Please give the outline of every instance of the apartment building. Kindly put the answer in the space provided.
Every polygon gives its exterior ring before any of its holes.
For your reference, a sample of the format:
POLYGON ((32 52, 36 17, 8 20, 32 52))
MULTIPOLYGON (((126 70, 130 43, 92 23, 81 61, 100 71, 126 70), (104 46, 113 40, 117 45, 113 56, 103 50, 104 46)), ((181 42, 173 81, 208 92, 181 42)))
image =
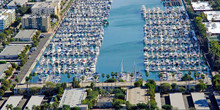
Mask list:
POLYGON ((40 15, 42 16, 34 15, 27 14, 23 16, 21 20, 22 24, 22 28, 27 29, 36 29, 46 32, 44 31, 48 31, 50 28, 50 16, 48 15, 40 15))
POLYGON ((0 9, 0 31, 1 31, 9 27, 11 23, 13 23, 14 22, 16 17, 15 16, 15 10, 13 9, 0 9))

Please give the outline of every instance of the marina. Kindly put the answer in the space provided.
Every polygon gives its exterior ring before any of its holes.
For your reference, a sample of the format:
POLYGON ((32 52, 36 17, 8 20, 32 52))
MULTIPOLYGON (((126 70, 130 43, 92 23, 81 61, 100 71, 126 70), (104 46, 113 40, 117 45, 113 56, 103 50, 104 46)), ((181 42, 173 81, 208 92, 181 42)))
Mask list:
POLYGON ((190 22, 184 7, 178 7, 166 8, 165 10, 161 10, 159 7, 147 10, 144 4, 141 9, 144 18, 146 22, 144 29, 144 59, 145 71, 150 72, 155 72, 163 74, 163 80, 173 80, 173 76, 176 80, 180 80, 184 73, 188 73, 188 71, 196 72, 202 74, 208 75, 209 71, 205 61, 202 53, 199 48, 198 42, 194 32, 190 27, 190 22), (176 75, 172 75, 173 72, 176 75))
POLYGON ((73 0, 74 4, 67 13, 61 24, 46 50, 36 66, 33 72, 38 73, 37 79, 37 83, 42 83, 48 81, 56 83, 60 82, 62 75, 60 74, 70 73, 76 77, 81 79, 81 76, 86 76, 86 80, 92 80, 93 75, 99 75, 96 72, 96 68, 97 58, 99 54, 99 50, 102 44, 104 32, 103 26, 108 25, 108 19, 110 6, 112 1, 108 0, 94 0, 90 1, 86 0, 82 0, 80 1, 74 1, 73 0))

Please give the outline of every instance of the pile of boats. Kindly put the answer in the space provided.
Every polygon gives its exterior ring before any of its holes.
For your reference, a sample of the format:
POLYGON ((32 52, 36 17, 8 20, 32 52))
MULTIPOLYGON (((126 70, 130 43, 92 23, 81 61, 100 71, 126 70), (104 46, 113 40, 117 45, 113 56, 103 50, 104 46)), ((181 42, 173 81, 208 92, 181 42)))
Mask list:
MULTIPOLYGON (((202 55, 200 51, 196 37, 194 31, 190 29, 190 22, 184 8, 182 7, 171 8, 167 8, 164 10, 159 9, 161 8, 146 9, 145 6, 142 6, 142 14, 146 22, 144 29, 144 42, 145 46, 144 49, 144 57, 145 71, 152 72, 170 72, 180 73, 176 79, 180 79, 181 75, 181 71, 207 71, 208 69, 205 63, 202 55)), ((168 73, 165 74, 168 75, 168 73)))
MULTIPOLYGON (((108 22, 107 19, 109 15, 109 11, 112 0, 75 0, 73 4, 70 8, 57 31, 43 55, 40 60, 36 68, 35 72, 41 74, 48 74, 42 76, 55 75, 59 76, 60 73, 72 73, 78 75, 80 78, 80 75, 91 76, 96 72, 96 68, 97 58, 103 40, 104 30, 103 26, 108 22)), ((41 79, 43 78, 38 78, 41 79)), ((58 79, 60 78, 55 78, 58 79)))

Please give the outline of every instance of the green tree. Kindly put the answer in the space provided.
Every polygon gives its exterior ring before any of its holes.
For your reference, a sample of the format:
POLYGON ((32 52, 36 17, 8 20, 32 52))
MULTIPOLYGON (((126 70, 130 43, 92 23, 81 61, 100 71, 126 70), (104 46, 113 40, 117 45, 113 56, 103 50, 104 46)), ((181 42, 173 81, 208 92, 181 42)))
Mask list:
POLYGON ((106 76, 108 80, 110 77, 110 75, 108 74, 106 76))
POLYGON ((177 89, 177 84, 176 83, 172 83, 171 86, 173 91, 175 91, 176 87, 177 89))
POLYGON ((170 84, 168 83, 162 83, 160 86, 160 88, 161 92, 166 93, 168 93, 172 88, 170 84))
POLYGON ((106 74, 102 73, 102 80, 103 78, 102 87, 103 85, 104 79, 105 75, 106 74))
POLYGON ((143 81, 144 80, 140 79, 136 81, 135 80, 134 86, 137 87, 142 87, 143 85, 143 81))
POLYGON ((80 88, 80 83, 81 82, 77 81, 75 77, 73 77, 72 86, 74 88, 80 88))
POLYGON ((1 89, 0 90, 0 95, 1 99, 2 97, 5 93, 5 91, 1 89))
POLYGON ((172 110, 174 108, 170 105, 166 105, 168 104, 162 106, 162 108, 166 110, 172 110))
POLYGON ((95 86, 95 83, 93 82, 91 82, 90 86, 93 90, 95 86))
POLYGON ((14 107, 13 110, 22 110, 22 108, 18 107, 14 107))
POLYGON ((68 80, 68 84, 69 82, 69 80, 71 77, 70 73, 67 74, 68 80))
POLYGON ((28 90, 29 77, 26 76, 25 80, 27 85, 27 92, 28 90))
POLYGON ((183 87, 178 87, 178 90, 181 92, 185 92, 187 90, 183 87))
POLYGON ((200 83, 195 86, 197 91, 204 91, 207 87, 208 86, 204 83, 200 83))
POLYGON ((147 70, 145 73, 146 77, 149 77, 149 72, 147 70))

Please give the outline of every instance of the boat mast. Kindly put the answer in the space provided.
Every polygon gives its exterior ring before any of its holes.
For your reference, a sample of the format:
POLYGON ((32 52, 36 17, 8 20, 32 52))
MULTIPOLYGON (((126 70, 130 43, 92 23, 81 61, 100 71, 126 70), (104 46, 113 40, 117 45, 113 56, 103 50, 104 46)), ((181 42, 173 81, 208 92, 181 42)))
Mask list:
POLYGON ((123 60, 122 58, 121 67, 121 74, 123 74, 123 60))
POLYGON ((136 80, 136 64, 134 60, 134 77, 136 80))

